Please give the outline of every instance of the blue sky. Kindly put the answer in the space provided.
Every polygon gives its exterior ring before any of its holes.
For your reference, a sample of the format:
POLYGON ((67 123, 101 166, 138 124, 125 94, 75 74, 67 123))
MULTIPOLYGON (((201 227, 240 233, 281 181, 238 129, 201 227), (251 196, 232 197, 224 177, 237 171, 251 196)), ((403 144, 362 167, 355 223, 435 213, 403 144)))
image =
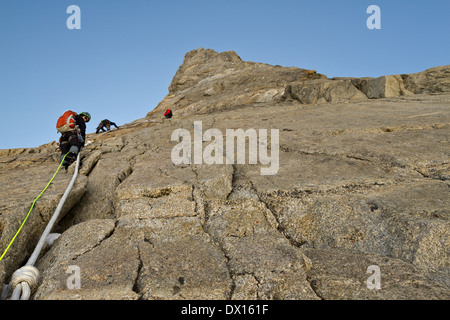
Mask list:
POLYGON ((40 146, 60 138, 55 128, 57 118, 68 109, 91 112, 93 118, 86 131, 91 134, 102 119, 107 118, 121 125, 143 117, 159 103, 168 92, 168 87, 186 52, 203 47, 220 52, 234 50, 243 60, 312 69, 328 76, 378 77, 382 75, 419 72, 431 67, 450 64, 450 21, 450 0, 388 0, 303 0, 173 0, 169 1, 137 0, 1 0, 0 5, 0 105, 2 114, 0 128, 0 149, 40 146), (381 30, 369 30, 365 22, 371 15, 365 12, 370 5, 377 5, 381 10, 381 30), (69 30, 65 22, 72 15, 65 12, 70 5, 77 5, 81 11, 81 30, 69 30))

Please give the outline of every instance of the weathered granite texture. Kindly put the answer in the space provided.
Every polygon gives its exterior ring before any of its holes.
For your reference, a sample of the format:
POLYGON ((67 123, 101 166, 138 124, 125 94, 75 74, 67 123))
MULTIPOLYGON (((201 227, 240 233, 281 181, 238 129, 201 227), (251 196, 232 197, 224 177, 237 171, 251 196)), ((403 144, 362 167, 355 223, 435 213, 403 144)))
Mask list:
MULTIPOLYGON (((79 177, 56 230, 61 235, 51 248, 46 248, 36 266, 41 271, 41 279, 32 299, 450 299, 449 247, 450 167, 449 163, 450 101, 448 66, 410 75, 388 76, 376 79, 332 79, 308 70, 244 62, 234 52, 218 53, 211 50, 200 49, 189 52, 170 86, 168 96, 147 117, 106 133, 88 135, 89 145, 82 150, 83 162, 79 177), (172 151, 178 142, 171 139, 174 130, 185 128, 194 138, 194 121, 202 121, 202 133, 211 128, 225 134, 227 129, 268 129, 278 130, 279 168, 274 175, 261 175, 262 162, 239 164, 173 164, 172 151), (69 266, 77 266, 81 273, 81 289, 68 289, 69 266), (370 266, 379 266, 381 289, 370 289, 367 283, 372 274, 367 271, 370 266), (172 120, 161 119, 167 106, 175 111, 172 120)), ((45 185, 58 165, 57 144, 51 143, 34 149, 0 150, 0 248, 2 252, 22 222, 32 201, 45 185)), ((71 177, 69 173, 60 172, 48 190, 38 202, 24 228, 0 265, 0 283, 8 283, 13 272, 22 265, 32 251, 71 177)), ((203 137, 202 150, 212 143, 203 137)))

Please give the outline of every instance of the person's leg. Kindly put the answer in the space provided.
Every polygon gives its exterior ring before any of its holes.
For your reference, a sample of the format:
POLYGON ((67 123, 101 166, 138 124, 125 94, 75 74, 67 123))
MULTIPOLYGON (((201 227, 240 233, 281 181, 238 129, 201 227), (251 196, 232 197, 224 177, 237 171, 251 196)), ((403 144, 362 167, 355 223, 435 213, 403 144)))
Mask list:
POLYGON ((68 139, 68 136, 63 134, 60 139, 60 142, 59 147, 61 152, 60 161, 62 161, 65 155, 69 152, 70 146, 68 139))
MULTIPOLYGON (((60 140, 60 148, 61 152, 60 161, 63 161, 62 164, 65 168, 67 171, 67 169, 74 160, 73 160, 71 156, 71 152, 76 151, 76 150, 71 143, 72 139, 72 135, 66 133, 65 135, 64 133, 60 140)), ((76 156, 75 154, 75 158, 76 160, 76 156)))
POLYGON ((99 122, 101 123, 99 124, 96 130, 96 134, 97 134, 101 131, 99 130, 104 131, 103 128, 104 127, 103 122, 99 122))
POLYGON ((67 149, 63 150, 65 151, 64 156, 67 152, 67 154, 63 163, 66 169, 77 159, 77 156, 81 149, 81 145, 79 140, 78 139, 78 135, 75 133, 68 137, 68 142, 67 149))

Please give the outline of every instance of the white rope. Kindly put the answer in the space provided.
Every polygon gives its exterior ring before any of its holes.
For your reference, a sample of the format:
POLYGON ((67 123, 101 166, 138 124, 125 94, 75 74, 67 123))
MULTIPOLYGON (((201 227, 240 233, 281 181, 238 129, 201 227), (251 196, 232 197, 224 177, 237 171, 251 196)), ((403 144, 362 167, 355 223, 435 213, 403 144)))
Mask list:
POLYGON ((25 266, 14 272, 11 279, 10 286, 13 291, 11 300, 28 300, 31 295, 31 293, 37 286, 39 279, 39 270, 33 266, 39 256, 48 236, 52 229, 73 186, 77 177, 80 157, 80 153, 78 153, 75 171, 71 181, 70 182, 58 205, 33 252, 25 266))
POLYGON ((40 274, 38 269, 33 266, 28 266, 26 265, 17 270, 13 273, 11 281, 9 286, 14 289, 12 299, 15 300, 21 299, 22 300, 28 300, 31 294, 31 291, 35 289, 38 283, 40 274), (22 297, 19 296, 22 291, 22 297))

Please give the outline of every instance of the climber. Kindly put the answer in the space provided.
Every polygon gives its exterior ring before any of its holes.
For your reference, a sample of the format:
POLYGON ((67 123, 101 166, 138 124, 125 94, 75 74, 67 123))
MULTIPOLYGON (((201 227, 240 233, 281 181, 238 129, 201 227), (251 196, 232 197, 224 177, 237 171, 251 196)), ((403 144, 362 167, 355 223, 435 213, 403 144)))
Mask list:
POLYGON ((173 114, 171 109, 167 109, 165 113, 164 112, 164 117, 168 119, 172 118, 173 114))
POLYGON ((91 120, 91 115, 87 112, 82 112, 78 114, 73 112, 69 117, 73 118, 74 122, 73 129, 71 124, 71 130, 62 130, 58 129, 62 134, 59 140, 59 145, 61 153, 61 162, 66 154, 66 156, 62 165, 67 169, 76 159, 78 154, 85 145, 86 131, 86 123, 91 120))
POLYGON ((96 130, 96 134, 98 134, 100 130, 101 131, 109 131, 111 126, 112 125, 119 129, 119 128, 115 123, 110 121, 111 120, 106 119, 101 121, 96 130), (106 127, 106 130, 103 128, 106 127))

